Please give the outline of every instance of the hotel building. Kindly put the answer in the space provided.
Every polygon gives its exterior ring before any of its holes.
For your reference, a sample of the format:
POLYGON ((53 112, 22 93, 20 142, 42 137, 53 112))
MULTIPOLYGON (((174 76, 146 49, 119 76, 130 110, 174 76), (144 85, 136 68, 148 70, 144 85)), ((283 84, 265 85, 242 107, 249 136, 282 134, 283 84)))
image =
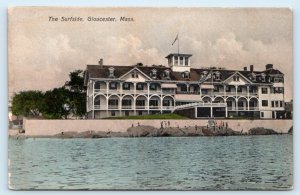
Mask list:
POLYGON ((191 68, 191 54, 184 54, 172 53, 167 56, 168 66, 157 65, 147 66, 140 64, 128 66, 104 65, 102 58, 97 65, 87 65, 85 76, 85 85, 87 88, 87 112, 88 118, 94 119, 118 116, 143 115, 166 113, 176 113, 192 118, 232 118, 236 117, 241 118, 260 118, 267 119, 284 117, 284 74, 278 70, 274 68, 272 64, 267 64, 265 70, 258 71, 254 70, 254 66, 250 65, 249 70, 246 66, 241 70, 229 70, 222 68, 211 67, 209 68, 191 68))

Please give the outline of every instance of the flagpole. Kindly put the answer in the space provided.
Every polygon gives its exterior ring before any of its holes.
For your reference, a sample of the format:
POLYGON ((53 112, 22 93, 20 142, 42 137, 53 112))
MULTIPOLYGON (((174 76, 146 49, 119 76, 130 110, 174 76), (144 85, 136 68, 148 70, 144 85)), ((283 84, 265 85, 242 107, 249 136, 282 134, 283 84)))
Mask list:
POLYGON ((178 35, 178 39, 177 37, 178 45, 178 57, 179 55, 179 33, 178 35))

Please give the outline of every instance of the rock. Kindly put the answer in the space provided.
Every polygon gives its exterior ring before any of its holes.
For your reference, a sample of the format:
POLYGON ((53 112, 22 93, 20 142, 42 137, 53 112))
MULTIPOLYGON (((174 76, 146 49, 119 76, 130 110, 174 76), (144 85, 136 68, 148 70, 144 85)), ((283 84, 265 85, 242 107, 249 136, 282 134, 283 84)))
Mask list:
POLYGON ((253 128, 248 131, 248 134, 251 135, 267 135, 278 134, 277 132, 271 129, 266 129, 262 127, 255 127, 257 128, 253 128))

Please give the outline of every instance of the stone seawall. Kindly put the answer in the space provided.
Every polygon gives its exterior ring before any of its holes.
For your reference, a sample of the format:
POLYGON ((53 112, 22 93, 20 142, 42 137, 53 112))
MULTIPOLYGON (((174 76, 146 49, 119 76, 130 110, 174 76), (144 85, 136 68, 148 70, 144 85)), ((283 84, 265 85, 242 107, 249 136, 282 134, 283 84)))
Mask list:
MULTIPOLYGON (((115 132, 126 132, 128 128, 139 125, 144 126, 151 126, 157 128, 161 128, 161 121, 164 125, 168 125, 171 127, 178 127, 182 128, 187 127, 202 126, 206 126, 209 120, 44 120, 28 119, 24 119, 23 127, 25 130, 25 136, 52 136, 58 134, 62 132, 79 132, 92 131, 115 132)), ((259 127, 263 127, 268 129, 272 129, 279 133, 287 133, 289 129, 293 126, 293 120, 216 120, 219 125, 221 122, 228 123, 228 127, 236 131, 248 132, 249 129, 259 127)))

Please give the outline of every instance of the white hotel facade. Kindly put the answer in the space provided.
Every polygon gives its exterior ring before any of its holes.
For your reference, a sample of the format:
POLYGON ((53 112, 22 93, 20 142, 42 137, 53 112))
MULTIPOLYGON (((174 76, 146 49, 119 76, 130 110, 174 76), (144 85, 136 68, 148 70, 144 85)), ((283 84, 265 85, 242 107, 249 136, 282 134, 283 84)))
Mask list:
POLYGON ((284 118, 284 74, 274 68, 272 64, 267 64, 265 70, 255 71, 253 65, 250 65, 249 69, 245 66, 243 70, 229 70, 221 68, 191 68, 190 59, 192 55, 188 54, 178 54, 174 53, 167 56, 168 66, 157 65, 147 66, 140 64, 129 66, 103 65, 102 58, 97 65, 87 65, 85 76, 85 85, 87 88, 87 110, 88 118, 94 119, 118 116, 145 115, 163 113, 174 113, 184 115, 190 118, 225 118, 229 117, 248 118, 284 118))

